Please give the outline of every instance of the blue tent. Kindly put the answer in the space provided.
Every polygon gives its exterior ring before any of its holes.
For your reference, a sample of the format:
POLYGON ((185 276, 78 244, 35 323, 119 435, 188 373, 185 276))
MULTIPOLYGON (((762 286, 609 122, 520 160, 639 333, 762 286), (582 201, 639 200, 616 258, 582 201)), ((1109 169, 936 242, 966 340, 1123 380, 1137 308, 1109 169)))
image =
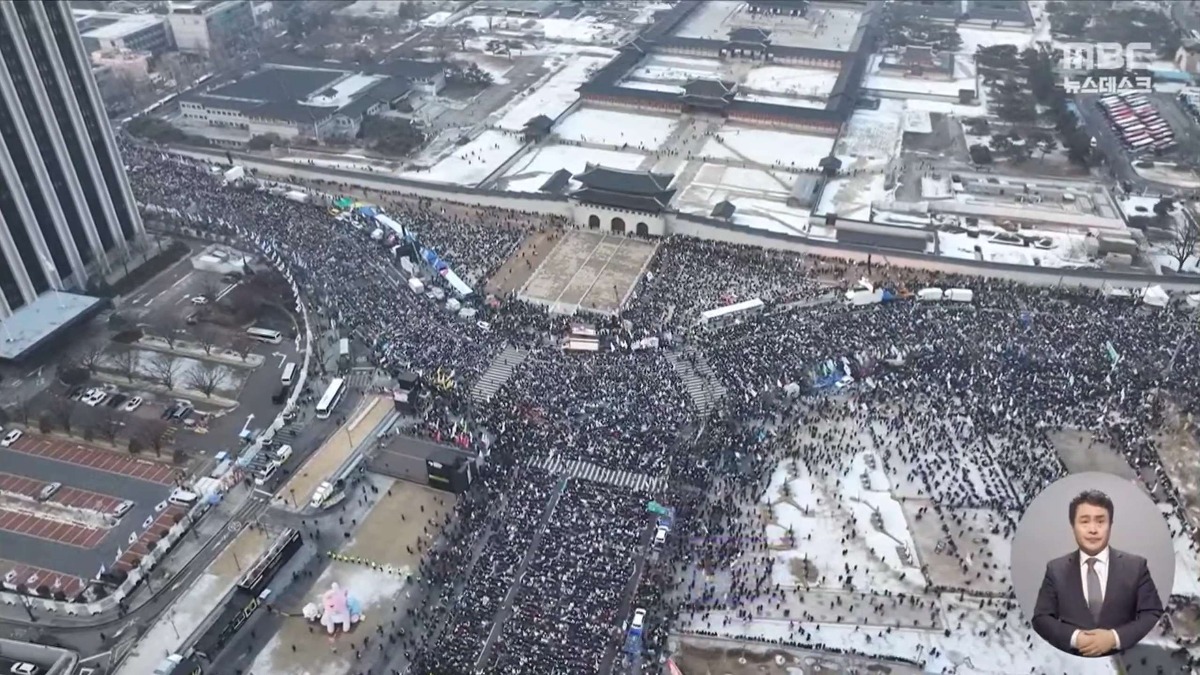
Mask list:
POLYGON ((881 302, 885 303, 894 301, 897 298, 894 292, 888 289, 883 289, 882 291, 881 302))
POLYGON ((363 205, 358 208, 359 215, 372 220, 379 212, 377 207, 369 205, 363 205))

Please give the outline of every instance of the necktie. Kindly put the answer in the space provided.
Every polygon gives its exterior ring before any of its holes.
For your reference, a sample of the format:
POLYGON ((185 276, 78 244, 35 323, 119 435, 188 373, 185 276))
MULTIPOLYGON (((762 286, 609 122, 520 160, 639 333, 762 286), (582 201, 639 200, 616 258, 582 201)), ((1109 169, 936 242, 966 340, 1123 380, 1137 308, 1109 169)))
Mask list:
POLYGON ((1087 573, 1087 601, 1088 607, 1094 619, 1098 620, 1099 618, 1103 601, 1103 595, 1099 576, 1095 568, 1095 564, 1099 561, 1094 556, 1086 560, 1088 568, 1087 573))

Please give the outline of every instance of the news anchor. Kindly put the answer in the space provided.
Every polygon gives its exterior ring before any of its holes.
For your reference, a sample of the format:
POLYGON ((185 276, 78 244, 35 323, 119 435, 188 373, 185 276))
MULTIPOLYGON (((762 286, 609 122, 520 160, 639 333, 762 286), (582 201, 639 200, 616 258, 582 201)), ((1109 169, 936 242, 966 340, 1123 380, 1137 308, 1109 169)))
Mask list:
POLYGON ((1163 607, 1145 558, 1109 547, 1109 542, 1114 513, 1113 501, 1103 491, 1085 490, 1071 500, 1068 513, 1078 550, 1048 562, 1038 594, 1032 620, 1033 628, 1043 639, 1063 651, 1087 657, 1099 657, 1132 647, 1147 635, 1163 614, 1163 607))

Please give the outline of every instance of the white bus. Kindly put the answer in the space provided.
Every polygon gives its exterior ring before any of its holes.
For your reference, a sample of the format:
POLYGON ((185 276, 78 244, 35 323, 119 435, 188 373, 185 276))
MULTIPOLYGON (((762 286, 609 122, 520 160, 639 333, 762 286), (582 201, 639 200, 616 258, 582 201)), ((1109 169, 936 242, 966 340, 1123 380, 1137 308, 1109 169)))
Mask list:
POLYGON ((247 335, 252 338, 260 341, 272 344, 279 344, 282 340, 282 334, 278 331, 257 327, 252 327, 247 330, 247 335))
POLYGON ((720 326, 736 323, 748 317, 760 314, 764 310, 765 304, 761 299, 753 299, 702 312, 700 320, 701 325, 720 326))
POLYGON ((291 386, 293 382, 297 366, 296 362, 288 362, 284 368, 281 379, 281 384, 284 386, 291 386))
POLYGON ((345 380, 342 378, 335 378, 331 382, 329 386, 319 401, 316 408, 316 417, 319 419, 325 419, 329 418, 332 411, 340 401, 346 389, 345 380))

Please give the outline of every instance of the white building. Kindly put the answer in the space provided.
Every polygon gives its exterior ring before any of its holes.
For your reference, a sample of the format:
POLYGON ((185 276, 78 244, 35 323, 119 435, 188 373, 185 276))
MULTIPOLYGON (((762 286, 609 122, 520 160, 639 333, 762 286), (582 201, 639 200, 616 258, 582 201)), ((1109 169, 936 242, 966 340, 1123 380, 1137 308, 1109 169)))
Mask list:
POLYGON ((129 14, 114 12, 72 9, 72 16, 83 40, 86 51, 93 53, 98 51, 109 52, 125 50, 146 52, 156 55, 174 48, 164 15, 149 14, 129 14))
POLYGON ((217 48, 256 28, 256 19, 250 0, 199 0, 194 2, 172 2, 169 6, 168 22, 177 47, 181 52, 207 55, 217 48))

